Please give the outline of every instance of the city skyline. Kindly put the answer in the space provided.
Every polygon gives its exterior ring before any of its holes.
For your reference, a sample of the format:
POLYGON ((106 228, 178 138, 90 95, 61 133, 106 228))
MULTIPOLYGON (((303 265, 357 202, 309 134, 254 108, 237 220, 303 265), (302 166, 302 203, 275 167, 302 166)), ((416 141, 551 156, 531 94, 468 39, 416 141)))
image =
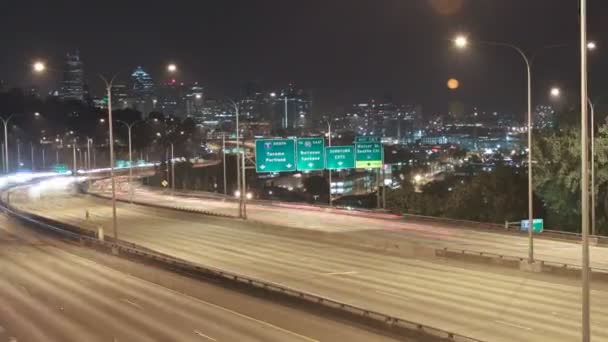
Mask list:
MULTIPOLYGON (((22 32, 29 44, 5 39, 0 75, 9 85, 26 86, 36 85, 47 90, 58 79, 56 74, 41 79, 30 74, 28 67, 33 59, 43 58, 56 68, 62 66, 65 52, 78 49, 86 65, 86 80, 94 94, 102 89, 96 73, 111 74, 120 71, 125 81, 135 66, 140 65, 159 81, 168 78, 162 69, 169 61, 180 64, 179 78, 187 82, 199 80, 210 96, 238 95, 242 85, 253 80, 269 90, 291 83, 313 91, 318 115, 347 109, 349 104, 390 95, 401 104, 421 104, 428 115, 448 111, 450 101, 456 99, 470 106, 492 107, 501 111, 524 112, 525 94, 518 88, 525 75, 520 61, 509 51, 478 46, 464 54, 453 49, 449 41, 456 33, 465 32, 473 39, 502 41, 517 44, 532 52, 545 45, 576 42, 576 19, 571 15, 577 4, 537 1, 533 4, 492 2, 454 1, 447 5, 440 1, 402 2, 389 0, 378 3, 361 1, 349 2, 290 4, 270 1, 260 4, 238 1, 196 4, 174 4, 170 9, 156 2, 121 4, 121 11, 110 11, 111 6, 94 4, 90 14, 71 15, 76 8, 41 3, 37 6, 7 5, 6 20, 0 25, 13 27, 22 32), (460 88, 454 91, 446 88, 446 81, 452 77, 460 80, 460 88), (11 19, 26 14, 32 18, 25 27, 11 19), (97 31, 97 26, 104 27, 105 18, 112 18, 112 26, 107 32, 97 31), (509 19, 509 15, 527 23, 526 28, 509 19), (70 17, 70 24, 49 17, 70 17), (146 19, 160 23, 152 27, 146 19), (552 8, 550 17, 546 15, 547 6, 552 8), (491 79, 495 87, 488 86, 486 79, 491 79), (260 19, 261 12, 270 14, 260 19)), ((565 48, 537 55, 534 77, 535 102, 544 102, 547 84, 556 83, 572 88, 576 87, 576 69, 564 67, 576 58, 575 50, 565 48)), ((591 68, 599 74, 608 69, 604 58, 591 56, 591 68)), ((603 37, 598 27, 590 26, 590 37, 597 40, 601 54, 603 37)), ((591 4, 591 16, 601 17, 606 10, 606 5, 591 4)), ((590 88, 600 92, 598 80, 591 75, 590 88)))

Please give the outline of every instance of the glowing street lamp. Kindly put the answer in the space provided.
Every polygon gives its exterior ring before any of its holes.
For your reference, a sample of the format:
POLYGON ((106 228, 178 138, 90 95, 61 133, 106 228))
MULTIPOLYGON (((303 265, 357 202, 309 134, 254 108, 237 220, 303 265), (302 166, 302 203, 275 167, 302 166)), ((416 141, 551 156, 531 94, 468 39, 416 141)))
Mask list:
POLYGON ((460 48, 464 48, 467 47, 468 43, 468 39, 463 35, 459 35, 454 39, 454 43, 456 47, 460 48))
POLYGON ((167 69, 168 72, 173 73, 177 71, 177 65, 173 63, 169 63, 171 64, 168 64, 167 69))
POLYGON ((587 44, 587 49, 590 50, 595 50, 597 48, 597 44, 593 41, 589 41, 587 44))
POLYGON ((561 93, 560 89, 556 87, 552 87, 550 91, 550 95, 553 97, 559 97, 561 93))
POLYGON ((33 65, 33 70, 38 73, 43 72, 46 70, 46 66, 44 62, 40 61, 35 61, 33 65))

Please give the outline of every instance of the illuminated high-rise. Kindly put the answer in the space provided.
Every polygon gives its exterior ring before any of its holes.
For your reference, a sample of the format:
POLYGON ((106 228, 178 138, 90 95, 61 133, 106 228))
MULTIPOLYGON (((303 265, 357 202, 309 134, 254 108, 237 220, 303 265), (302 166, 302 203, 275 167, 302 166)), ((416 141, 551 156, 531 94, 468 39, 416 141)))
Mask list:
POLYGON ((63 72, 63 78, 59 93, 59 97, 64 100, 73 100, 84 101, 84 68, 78 50, 66 54, 63 72))
POLYGON ((131 75, 131 98, 133 102, 133 106, 142 113, 146 114, 153 110, 155 97, 155 90, 154 83, 150 75, 144 71, 142 67, 138 66, 131 75))

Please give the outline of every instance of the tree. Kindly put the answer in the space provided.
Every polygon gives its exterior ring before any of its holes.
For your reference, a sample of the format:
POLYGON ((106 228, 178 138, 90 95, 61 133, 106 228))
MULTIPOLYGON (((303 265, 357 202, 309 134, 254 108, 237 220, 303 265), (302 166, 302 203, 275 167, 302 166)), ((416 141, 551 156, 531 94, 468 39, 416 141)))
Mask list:
POLYGON ((535 191, 539 194, 548 211, 547 221, 548 225, 569 230, 577 230, 579 225, 580 207, 580 135, 576 127, 569 127, 560 131, 549 133, 536 139, 533 149, 536 164, 533 171, 535 191))
POLYGON ((528 202, 524 200, 527 188, 526 177, 517 169, 499 164, 494 172, 484 172, 470 179, 451 177, 424 185, 419 193, 414 191, 412 184, 408 181, 404 182, 400 189, 389 192, 387 197, 389 209, 396 212, 416 214, 431 216, 443 216, 451 218, 471 220, 483 222, 500 222, 518 220, 525 217, 528 202))
MULTIPOLYGON (((547 209, 548 225, 557 229, 563 229, 573 231, 580 231, 581 166, 580 161, 580 130, 576 127, 570 126, 536 139, 534 151, 537 164, 534 169, 534 180, 536 191, 547 209)), ((608 125, 598 127, 595 139, 595 187, 593 191, 596 197, 596 225, 600 232, 607 232, 605 227, 608 221, 608 125)))

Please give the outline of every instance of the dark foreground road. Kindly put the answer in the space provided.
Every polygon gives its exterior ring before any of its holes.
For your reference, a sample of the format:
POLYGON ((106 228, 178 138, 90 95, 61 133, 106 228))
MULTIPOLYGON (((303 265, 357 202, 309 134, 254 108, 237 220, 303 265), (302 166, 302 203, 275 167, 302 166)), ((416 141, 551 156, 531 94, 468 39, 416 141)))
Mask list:
POLYGON ((394 339, 349 322, 321 316, 286 305, 251 296, 153 267, 115 257, 63 242, 23 227, 2 215, 0 221, 0 341, 64 342, 69 341, 81 342, 186 341, 352 341, 397 341, 394 339))

